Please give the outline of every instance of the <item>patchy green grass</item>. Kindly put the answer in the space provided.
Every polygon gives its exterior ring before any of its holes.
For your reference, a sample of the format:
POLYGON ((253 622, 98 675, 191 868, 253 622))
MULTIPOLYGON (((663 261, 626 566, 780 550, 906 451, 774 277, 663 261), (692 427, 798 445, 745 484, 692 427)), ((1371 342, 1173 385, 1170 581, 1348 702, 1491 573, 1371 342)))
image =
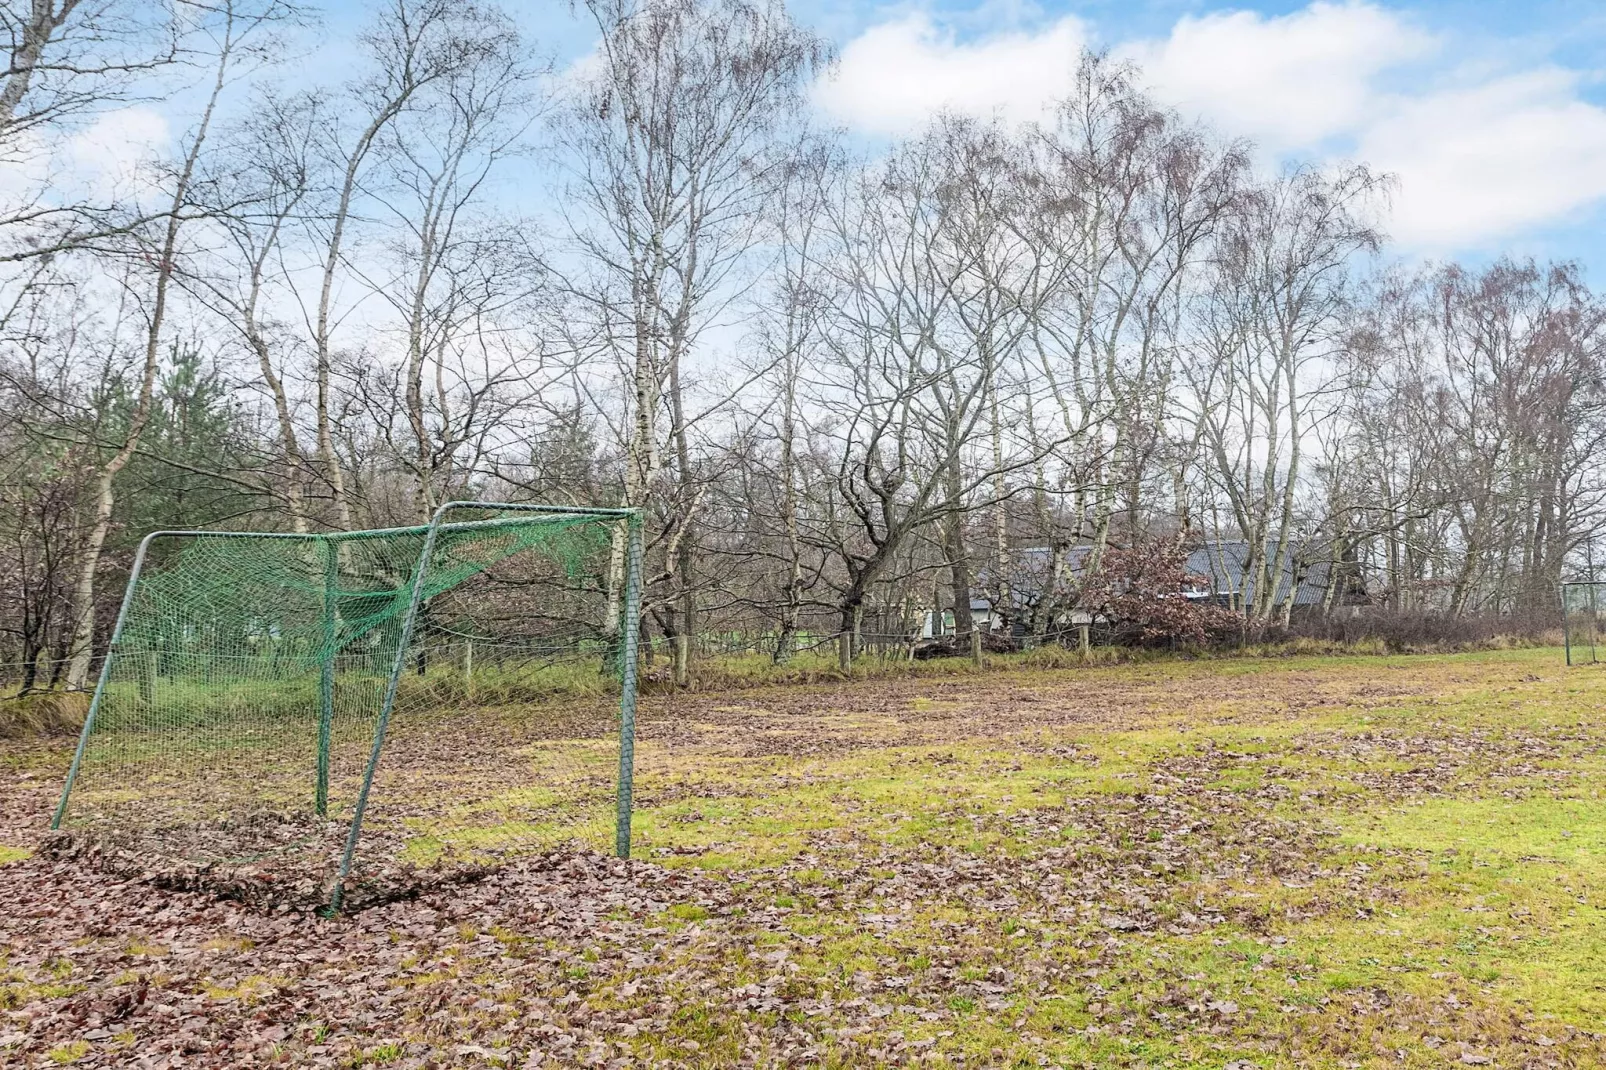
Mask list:
MULTIPOLYGON (((1293 1068, 1606 1066, 1606 668, 1565 669, 1556 649, 1439 656, 1301 656, 994 670, 649 699, 642 708, 634 834, 640 866, 569 886, 561 866, 505 895, 493 881, 429 899, 434 918, 376 907, 338 931, 339 963, 281 975, 283 923, 188 952, 123 934, 115 963, 9 976, 11 1006, 65 998, 84 979, 201 962, 188 990, 196 1015, 270 1016, 275 1006, 384 993, 383 1003, 330 1007, 327 1023, 384 1009, 383 1044, 355 1027, 297 1021, 273 1056, 293 1062, 310 1046, 362 1066, 417 1058, 421 1065, 825 1066, 1293 1068)), ((406 827, 408 861, 495 850, 534 836, 604 839, 609 828, 565 807, 607 802, 597 738, 508 745, 502 760, 554 770, 542 783, 424 760, 401 765, 414 792, 462 792, 457 806, 418 809, 406 827)))
POLYGON ((50 1062, 57 1065, 66 1065, 76 1062, 81 1059, 91 1051, 91 1045, 84 1041, 75 1041, 51 1049, 47 1055, 50 1062))
MULTIPOLYGON (((1600 794, 1606 730, 1595 718, 1606 674, 1559 668, 1551 651, 1509 651, 1435 658, 1292 658, 1284 661, 1147 664, 1082 673, 1115 689, 1152 688, 1162 693, 1139 722, 992 731, 983 709, 960 702, 959 730, 937 742, 868 746, 824 757, 785 755, 717 767, 689 754, 659 763, 643 783, 693 774, 708 792, 643 811, 637 839, 666 864, 726 875, 790 920, 773 946, 791 948, 784 985, 837 1007, 863 1000, 875 1011, 863 1033, 839 1033, 818 1052, 824 1065, 859 1066, 918 1054, 934 1064, 1219 1066, 1234 1059, 1275 1066, 1519 1065, 1528 1058, 1582 1066, 1606 1055, 1594 1030, 1606 1019, 1606 813, 1600 794), (1209 692, 1212 680, 1227 684, 1220 694, 1166 707, 1164 691, 1209 692), (975 874, 1008 894, 974 894, 975 874)), ((741 1057, 740 1031, 713 1015, 682 1014, 637 1053, 667 1060, 691 1040, 710 1066, 741 1057)), ((723 963, 735 981, 774 986, 774 970, 749 958, 723 963)), ((928 713, 939 703, 916 695, 909 713, 928 713)), ((673 927, 691 917, 671 908, 662 922, 673 927)), ((1044 687, 1043 677, 1020 673, 1014 682, 1044 687)))

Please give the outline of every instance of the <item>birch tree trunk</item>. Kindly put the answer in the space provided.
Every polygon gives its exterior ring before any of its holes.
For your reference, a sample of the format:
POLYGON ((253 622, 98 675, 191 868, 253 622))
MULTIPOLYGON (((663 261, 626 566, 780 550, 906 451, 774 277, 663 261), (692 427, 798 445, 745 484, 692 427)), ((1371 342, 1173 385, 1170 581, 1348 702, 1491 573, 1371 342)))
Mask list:
POLYGON ((224 9, 224 27, 213 79, 206 102, 175 181, 155 255, 155 277, 136 398, 121 444, 96 474, 93 519, 82 546, 79 573, 73 588, 74 622, 66 686, 75 691, 89 687, 97 618, 95 600, 96 578, 115 507, 117 478, 135 454, 152 414, 168 300, 191 183, 207 139, 214 112, 225 88, 239 32, 233 7, 224 9))

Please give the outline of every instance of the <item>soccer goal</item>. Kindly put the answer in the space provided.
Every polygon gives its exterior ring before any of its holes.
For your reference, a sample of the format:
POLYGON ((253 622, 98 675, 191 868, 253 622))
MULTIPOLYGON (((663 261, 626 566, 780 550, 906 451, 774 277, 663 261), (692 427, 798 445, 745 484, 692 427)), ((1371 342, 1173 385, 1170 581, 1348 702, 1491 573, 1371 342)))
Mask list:
POLYGON ((53 822, 71 850, 90 850, 144 871, 170 872, 244 896, 325 902, 333 909, 415 887, 421 879, 483 869, 510 855, 570 847, 630 853, 641 547, 638 511, 455 501, 418 527, 320 534, 165 531, 147 535, 138 549, 111 642, 53 822))
POLYGON ((1567 665, 1598 663, 1601 638, 1602 613, 1606 613, 1606 582, 1570 582, 1562 584, 1561 591, 1564 616, 1564 638, 1567 665))

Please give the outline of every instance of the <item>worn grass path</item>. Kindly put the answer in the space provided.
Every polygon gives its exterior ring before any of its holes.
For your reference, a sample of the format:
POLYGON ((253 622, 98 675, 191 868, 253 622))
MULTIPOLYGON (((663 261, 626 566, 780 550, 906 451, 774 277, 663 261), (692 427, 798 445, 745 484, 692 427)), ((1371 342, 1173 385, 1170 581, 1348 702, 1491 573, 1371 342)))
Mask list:
POLYGON ((637 831, 643 863, 584 857, 535 859, 482 882, 324 922, 106 878, 24 854, 63 764, 59 748, 0 754, 0 1065, 663 1066, 1526 1067, 1606 1065, 1606 668, 1564 669, 1555 650, 1430 657, 1225 660, 771 689, 655 700, 643 714, 637 831))

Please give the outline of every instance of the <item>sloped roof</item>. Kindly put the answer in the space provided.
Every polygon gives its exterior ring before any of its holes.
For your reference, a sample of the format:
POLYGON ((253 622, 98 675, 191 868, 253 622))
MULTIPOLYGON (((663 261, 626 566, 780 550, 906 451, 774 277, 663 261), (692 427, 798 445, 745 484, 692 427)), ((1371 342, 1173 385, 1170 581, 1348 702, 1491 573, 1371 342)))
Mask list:
MULTIPOLYGON (((1244 575, 1250 555, 1250 544, 1247 540, 1211 541, 1189 552, 1186 569, 1191 573, 1211 577, 1215 594, 1224 595, 1239 590, 1246 601, 1254 596, 1254 577, 1244 575)), ((1324 559, 1310 561, 1306 564, 1293 600, 1294 605, 1321 605, 1328 586, 1331 562, 1324 559)), ((1273 604, 1283 604, 1295 577, 1291 559, 1279 572, 1273 604)), ((1298 557, 1301 548, 1295 545, 1290 558, 1298 557)))
MULTIPOLYGON (((1186 568, 1190 574, 1206 577, 1210 583, 1208 594, 1223 598, 1237 593, 1245 600, 1254 598, 1255 578, 1243 575, 1251 552, 1248 540, 1211 540, 1187 553, 1186 568)), ((1011 576, 1011 586, 1017 605, 1034 599, 1045 581, 1051 555, 1051 549, 1039 547, 1014 551, 1025 575, 1011 576)), ((1294 605, 1320 605, 1324 599, 1332 563, 1324 559, 1309 561, 1294 596, 1294 605)), ((1073 576, 1081 573, 1092 547, 1080 545, 1067 548, 1065 557, 1066 567, 1073 576)), ((1282 604, 1294 579, 1294 570, 1286 564, 1280 573, 1273 603, 1282 604)), ((1297 556, 1300 549, 1297 545, 1291 557, 1297 556)))

